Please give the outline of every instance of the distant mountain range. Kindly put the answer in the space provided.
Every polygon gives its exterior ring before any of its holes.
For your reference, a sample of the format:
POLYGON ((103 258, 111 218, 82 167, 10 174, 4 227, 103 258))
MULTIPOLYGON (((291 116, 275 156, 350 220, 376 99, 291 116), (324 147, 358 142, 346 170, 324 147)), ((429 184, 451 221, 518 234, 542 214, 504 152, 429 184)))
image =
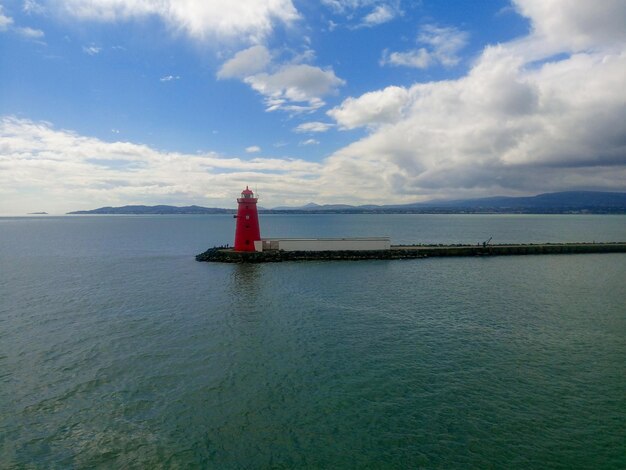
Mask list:
POLYGON ((512 197, 502 196, 470 199, 448 200, 438 200, 400 205, 369 205, 353 206, 340 204, 332 205, 320 205, 311 203, 298 207, 278 207, 273 209, 283 211, 293 210, 310 212, 327 211, 350 211, 354 210, 365 211, 420 211, 424 210, 485 212, 494 211, 498 212, 509 211, 557 211, 612 210, 626 211, 626 193, 618 192, 570 191, 562 192, 548 193, 525 197, 512 197))
MULTIPOLYGON (((312 203, 296 207, 283 206, 270 209, 258 208, 263 213, 573 213, 626 213, 626 192, 570 191, 566 192, 547 193, 528 197, 493 197, 473 199, 449 200, 436 200, 425 202, 400 205, 365 205, 357 206, 341 204, 320 205, 312 203)), ((211 208, 196 206, 179 207, 166 205, 150 206, 134 205, 119 207, 104 207, 94 210, 69 212, 69 214, 232 214, 237 212, 233 209, 211 208)))
POLYGON ((103 207, 92 210, 86 210, 69 212, 68 214, 148 214, 210 214, 228 214, 235 213, 235 210, 218 208, 208 208, 194 205, 181 207, 166 205, 147 206, 143 205, 129 205, 120 207, 103 207))

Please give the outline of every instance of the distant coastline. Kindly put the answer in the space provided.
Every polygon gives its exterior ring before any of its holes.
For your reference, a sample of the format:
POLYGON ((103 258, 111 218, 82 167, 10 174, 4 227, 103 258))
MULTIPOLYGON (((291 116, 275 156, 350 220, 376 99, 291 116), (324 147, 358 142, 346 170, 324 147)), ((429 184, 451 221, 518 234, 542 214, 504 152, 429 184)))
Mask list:
MULTIPOLYGON (((270 209, 259 208, 259 213, 272 214, 323 214, 327 213, 354 214, 626 214, 626 193, 620 192, 571 191, 568 192, 547 193, 529 197, 499 197, 459 200, 437 200, 426 202, 401 205, 365 205, 357 206, 341 204, 333 204, 321 205, 310 203, 304 206, 294 207, 283 206, 270 209)), ((91 210, 72 211, 67 214, 76 215, 118 214, 126 215, 209 214, 236 214, 236 209, 202 207, 194 205, 181 207, 166 205, 147 206, 143 205, 128 205, 119 207, 103 207, 91 210)))

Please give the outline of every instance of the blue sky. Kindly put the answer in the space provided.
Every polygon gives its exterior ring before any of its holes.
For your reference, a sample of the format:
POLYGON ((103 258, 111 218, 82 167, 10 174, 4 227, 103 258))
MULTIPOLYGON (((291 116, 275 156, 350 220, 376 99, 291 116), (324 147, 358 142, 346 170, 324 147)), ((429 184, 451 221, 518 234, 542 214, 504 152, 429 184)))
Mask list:
POLYGON ((208 0, 1 0, 0 21, 0 213, 51 212, 135 203, 195 204, 231 207, 240 188, 248 183, 261 189, 264 206, 317 202, 370 203, 408 202, 445 197, 469 197, 502 194, 517 195, 568 189, 625 190, 625 3, 615 0, 600 2, 553 0, 477 1, 325 0, 314 2, 283 0, 243 0, 231 3, 208 0))

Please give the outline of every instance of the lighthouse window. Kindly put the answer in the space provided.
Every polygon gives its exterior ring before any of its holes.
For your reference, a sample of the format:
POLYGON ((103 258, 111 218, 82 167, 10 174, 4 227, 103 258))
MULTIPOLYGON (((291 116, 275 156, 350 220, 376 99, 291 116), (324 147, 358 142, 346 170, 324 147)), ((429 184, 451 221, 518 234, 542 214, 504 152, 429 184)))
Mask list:
POLYGON ((245 217, 246 220, 249 220, 250 218, 249 214, 248 216, 247 214, 245 217))

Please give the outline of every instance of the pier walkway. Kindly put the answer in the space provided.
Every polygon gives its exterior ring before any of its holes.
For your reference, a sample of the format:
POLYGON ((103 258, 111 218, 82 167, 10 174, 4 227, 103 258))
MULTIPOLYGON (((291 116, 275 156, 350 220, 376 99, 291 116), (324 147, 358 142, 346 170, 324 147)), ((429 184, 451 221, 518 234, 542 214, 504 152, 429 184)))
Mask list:
POLYGON ((232 263, 253 263, 295 261, 308 261, 373 260, 411 259, 433 257, 533 255, 576 254, 601 253, 626 253, 626 242, 616 242, 614 243, 556 243, 534 244, 454 245, 396 245, 387 250, 339 251, 286 251, 236 252, 231 248, 224 248, 218 247, 212 248, 196 256, 196 261, 232 263))

